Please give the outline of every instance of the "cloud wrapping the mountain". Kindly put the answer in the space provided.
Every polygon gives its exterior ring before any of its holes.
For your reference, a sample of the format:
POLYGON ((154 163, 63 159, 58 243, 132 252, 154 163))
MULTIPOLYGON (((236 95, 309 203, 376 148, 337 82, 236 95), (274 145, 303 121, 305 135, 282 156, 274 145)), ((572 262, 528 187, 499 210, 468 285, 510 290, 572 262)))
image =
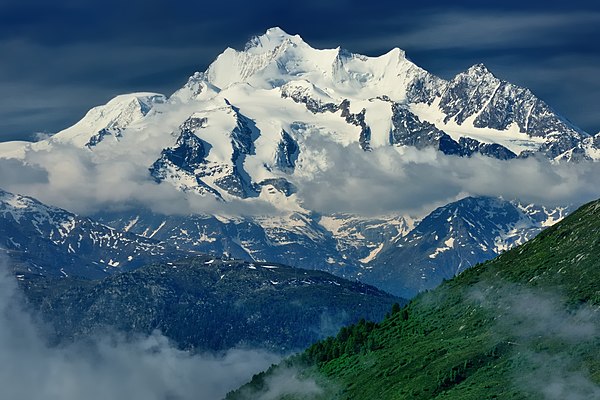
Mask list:
MULTIPOLYGON (((369 152, 362 151, 357 145, 343 146, 321 135, 312 135, 306 139, 307 148, 315 149, 309 153, 300 153, 296 174, 288 178, 298 187, 297 197, 307 209, 323 213, 349 212, 364 215, 399 214, 423 215, 437 207, 468 195, 497 196, 550 206, 572 204, 578 205, 600 196, 600 163, 571 163, 553 164, 546 160, 530 158, 504 161, 482 156, 467 158, 445 155, 432 149, 418 150, 414 148, 382 147, 369 152)), ((116 159, 109 163, 96 164, 92 152, 64 145, 55 147, 50 151, 29 151, 24 163, 11 159, 0 159, 0 187, 13 192, 33 196, 41 201, 83 214, 91 214, 100 210, 129 208, 142 206, 164 214, 202 213, 228 215, 271 215, 279 213, 274 205, 258 199, 237 200, 225 203, 213 198, 181 193, 169 184, 157 184, 150 176, 147 167, 130 162, 128 158, 116 159)))
POLYGON ((13 159, 0 159, 0 187, 26 187, 29 185, 34 185, 49 184, 48 173, 44 168, 35 165, 25 164, 19 160, 13 159))
POLYGON ((412 148, 383 147, 365 153, 356 146, 343 147, 320 137, 311 137, 311 147, 321 149, 322 157, 327 159, 327 166, 298 184, 301 196, 309 208, 325 212, 350 212, 362 214, 411 213, 419 214, 467 195, 482 195, 497 196, 548 205, 580 204, 598 197, 600 184, 600 163, 552 164, 548 161, 534 158, 504 161, 482 156, 464 158, 445 155, 432 149, 419 150, 412 148))
POLYGON ((258 392, 250 388, 243 388, 240 392, 240 396, 245 400, 276 400, 287 397, 311 399, 322 394, 323 390, 314 379, 299 376, 298 370, 294 368, 279 365, 276 369, 265 378, 263 387, 258 392))
POLYGON ((164 336, 157 332, 129 340, 118 334, 105 337, 92 337, 72 343, 55 347, 47 345, 39 327, 26 310, 13 278, 7 275, 4 263, 0 259, 0 364, 9 368, 0 368, 0 384, 3 398, 14 400, 46 399, 51 400, 106 400, 163 400, 169 398, 185 400, 197 399, 216 400, 245 382, 254 374, 281 360, 281 356, 261 350, 233 349, 223 354, 205 354, 195 355, 174 348, 164 336))
POLYGON ((211 196, 205 197, 182 193, 169 184, 158 184, 152 179, 146 166, 137 165, 127 158, 118 159, 108 163, 99 164, 95 162, 93 153, 66 145, 55 144, 51 151, 29 151, 23 162, 13 159, 0 159, 0 187, 12 192, 31 196, 45 203, 57 206, 79 214, 89 214, 108 209, 124 209, 145 206, 156 212, 167 214, 214 213, 237 215, 261 215, 277 213, 273 205, 258 201, 234 201, 226 203, 220 202, 211 196))

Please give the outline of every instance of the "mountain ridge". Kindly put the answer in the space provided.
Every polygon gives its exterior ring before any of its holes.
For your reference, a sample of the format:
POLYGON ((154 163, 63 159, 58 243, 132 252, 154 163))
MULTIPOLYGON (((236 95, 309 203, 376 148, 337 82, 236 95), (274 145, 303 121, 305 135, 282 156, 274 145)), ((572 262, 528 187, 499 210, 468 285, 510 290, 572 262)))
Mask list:
POLYGON ((162 241, 115 229, 86 217, 82 217, 59 208, 46 205, 30 197, 13 194, 0 189, 0 250, 7 253, 10 259, 17 264, 15 272, 21 277, 32 274, 56 277, 67 277, 71 275, 82 278, 95 279, 102 278, 119 271, 135 269, 148 263, 183 257, 186 253, 162 241))
POLYGON ((24 276, 19 282, 31 307, 51 329, 49 340, 56 343, 67 343, 100 332, 119 332, 126 335, 152 334, 156 329, 172 340, 177 347, 199 353, 207 351, 222 351, 238 347, 264 349, 284 353, 300 348, 337 330, 340 326, 364 318, 381 319, 391 304, 405 301, 365 284, 349 281, 321 271, 310 271, 273 263, 252 263, 229 259, 219 259, 206 255, 189 257, 170 262, 160 262, 113 274, 100 280, 84 280, 68 277, 59 279, 40 276, 24 276))
MULTIPOLYGON (((205 71, 193 74, 185 85, 169 97, 154 93, 136 93, 116 97, 104 106, 109 108, 121 102, 125 108, 129 106, 126 98, 135 98, 139 104, 139 115, 125 115, 117 124, 121 129, 142 118, 157 104, 198 100, 197 95, 203 94, 206 101, 239 84, 248 84, 258 90, 279 88, 297 82, 306 82, 338 104, 345 100, 354 101, 381 98, 400 104, 431 106, 436 101, 443 118, 433 123, 442 130, 450 122, 456 122, 452 131, 470 119, 472 128, 493 128, 500 132, 508 130, 513 134, 522 133, 531 138, 551 136, 556 132, 580 141, 591 136, 557 114, 545 103, 537 98, 528 90, 499 79, 482 64, 476 64, 447 81, 433 75, 409 61, 402 50, 396 48, 379 57, 367 57, 341 49, 316 50, 306 43, 297 35, 290 35, 279 28, 271 28, 264 34, 251 39, 242 51, 227 48, 205 71), (513 124, 518 125, 518 130, 510 129, 513 124), (186 89, 193 96, 185 96, 186 89), (395 82, 388 85, 390 79, 395 82)), ((547 143, 546 153, 551 159, 562 155, 566 150, 554 143, 547 143)), ((420 118, 430 117, 423 107, 409 107, 420 118)), ((75 126, 96 117, 101 108, 96 108, 75 126)), ((89 126, 91 130, 110 129, 114 121, 105 122, 103 127, 89 126)), ((71 135, 69 130, 59 133, 57 137, 68 141, 71 135)), ((469 138, 469 129, 460 136, 469 138)), ((476 141, 482 137, 470 137, 476 141)))

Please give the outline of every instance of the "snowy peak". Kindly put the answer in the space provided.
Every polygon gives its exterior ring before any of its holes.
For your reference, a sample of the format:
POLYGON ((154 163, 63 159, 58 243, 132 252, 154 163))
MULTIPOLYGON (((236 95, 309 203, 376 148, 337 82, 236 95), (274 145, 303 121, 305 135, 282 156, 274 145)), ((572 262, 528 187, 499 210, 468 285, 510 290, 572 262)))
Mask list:
POLYGON ((246 45, 244 51, 238 51, 229 47, 222 53, 217 58, 209 67, 205 74, 206 80, 220 88, 225 88, 235 83, 245 82, 251 77, 268 66, 271 63, 276 60, 290 48, 301 46, 305 48, 310 48, 302 40, 299 36, 292 36, 277 28, 271 28, 263 35, 252 38, 246 45))
POLYGON ((352 80, 357 83, 364 84, 373 84, 385 79, 388 77, 398 79, 411 67, 415 65, 406 59, 404 51, 398 48, 394 48, 387 53, 376 57, 370 57, 358 54, 352 53, 344 49, 338 50, 338 58, 339 66, 347 75, 352 80))
POLYGON ((449 82, 440 100, 440 108, 446 115, 444 122, 452 120, 461 126, 467 119, 480 113, 489 103, 492 98, 500 87, 501 81, 494 76, 483 64, 478 64, 470 68, 466 71, 457 75, 453 80, 449 82))
MULTIPOLYGON (((197 78, 206 85, 212 85, 217 90, 231 88, 239 84, 248 85, 250 91, 280 89, 282 98, 290 98, 305 105, 313 113, 338 110, 341 102, 347 100, 355 104, 377 98, 405 106, 436 133, 430 136, 430 145, 450 154, 469 156, 475 152, 505 159, 542 153, 552 159, 566 159, 573 160, 594 158, 595 153, 577 144, 587 136, 559 115, 525 88, 518 87, 498 78, 484 64, 476 64, 449 81, 445 81, 431 74, 412 63, 401 49, 395 48, 380 56, 372 57, 356 54, 340 48, 320 50, 312 48, 297 35, 291 35, 279 28, 271 28, 264 34, 250 40, 243 51, 228 49, 219 56, 203 74, 198 74, 197 78), (440 146, 440 138, 448 144, 440 146)), ((422 147, 428 147, 428 139, 411 132, 403 143, 408 144, 418 141, 422 147)), ((367 122, 361 129, 365 133, 360 136, 362 149, 370 149, 366 139, 372 130, 367 122)), ((367 107, 363 117, 365 121, 381 118, 369 115, 371 107, 367 107)), ((381 138, 375 142, 391 142, 381 138)), ((236 100, 233 95, 230 100, 236 105, 236 100)), ((384 110, 380 107, 378 115, 384 110)))
POLYGON ((261 132, 255 125, 254 121, 241 113, 239 109, 225 100, 225 106, 193 114, 179 128, 177 134, 178 138, 174 146, 162 150, 160 158, 150 167, 150 174, 158 183, 166 181, 185 192, 192 192, 202 195, 211 194, 220 200, 232 196, 240 198, 257 197, 261 190, 257 176, 251 176, 245 166, 246 158, 256 154, 255 143, 261 132))
POLYGON ((186 103, 192 100, 202 101, 203 100, 209 100, 215 97, 219 93, 220 89, 211 84, 207 81, 204 73, 199 72, 195 72, 188 80, 186 84, 180 89, 175 92, 168 100, 172 102, 177 101, 186 103))
POLYGON ((264 35, 255 36, 246 43, 244 50, 245 52, 257 54, 262 53, 271 52, 282 45, 290 45, 294 44, 297 45, 306 44, 299 35, 290 35, 282 29, 278 27, 268 28, 264 35))
POLYGON ((19 223, 24 219, 32 219, 38 222, 50 220, 51 223, 63 223, 71 219, 67 212, 58 208, 40 203, 40 202, 30 197, 14 194, 0 189, 0 217, 7 218, 12 218, 15 222, 19 223), (51 216, 55 217, 53 220, 51 216))
POLYGON ((512 130, 533 137, 545 137, 555 134, 581 136, 582 132, 552 110, 547 104, 540 100, 529 90, 512 84, 498 78, 493 74, 482 64, 476 64, 450 81, 444 91, 439 102, 440 110, 446 115, 444 120, 445 124, 451 120, 459 125, 471 125, 475 128, 494 129, 500 131, 512 130))
POLYGON ((305 80, 318 87, 324 88, 340 97, 366 100, 384 94, 396 100, 421 100, 436 94, 443 81, 418 67, 408 60, 401 49, 395 48, 382 56, 372 57, 352 53, 340 48, 319 50, 313 48, 302 40, 299 35, 289 35, 279 28, 271 28, 263 35, 250 40, 242 52, 228 48, 210 65, 204 75, 207 81, 222 89, 244 82, 258 88, 269 89, 281 86, 292 81, 305 80))
POLYGON ((496 78, 492 72, 482 63, 479 63, 474 65, 469 68, 464 72, 459 74, 459 76, 461 75, 465 75, 473 77, 482 77, 491 76, 492 78, 496 78))
POLYGON ((136 122, 144 118, 156 105, 166 103, 166 96, 156 93, 133 93, 117 96, 104 105, 93 108, 78 122, 73 126, 62 131, 53 136, 52 140, 60 142, 70 142, 79 147, 87 146, 91 148, 103 140, 108 136, 112 136, 114 140, 118 140, 124 130, 136 122))
POLYGON ((207 81, 222 89, 226 88, 236 83, 246 82, 260 88, 271 88, 280 86, 291 79, 297 79, 301 76, 325 72, 330 75, 331 67, 337 54, 337 50, 315 50, 303 41, 298 35, 292 36, 277 28, 271 28, 263 35, 250 40, 243 51, 238 51, 228 47, 209 67, 205 73, 207 81))
MULTIPOLYGON (((315 49, 295 35, 276 27, 251 39, 242 50, 227 49, 203 72, 195 72, 183 87, 166 100, 164 96, 154 93, 135 93, 116 97, 105 105, 94 108, 77 124, 55 135, 49 142, 71 143, 91 150, 103 141, 102 147, 119 142, 135 145, 135 133, 139 132, 145 153, 144 167, 151 165, 165 148, 173 146, 180 125, 194 113, 208 113, 226 103, 238 108, 255 126, 255 136, 260 136, 256 151, 246 158, 256 166, 274 164, 267 156, 274 151, 282 129, 294 136, 294 126, 303 126, 347 146, 355 143, 366 151, 389 145, 434 148, 448 154, 468 157, 477 153, 502 159, 543 155, 555 161, 598 160, 600 156, 598 141, 574 126, 529 91, 498 78, 484 64, 476 64, 449 81, 442 80, 412 63, 401 49, 395 48, 380 56, 371 57, 353 53, 339 47, 332 49, 315 49), (301 109, 289 100, 306 106, 301 109)), ((213 117, 200 138, 210 146, 212 155, 218 154, 225 147, 230 150, 228 137, 221 131, 232 132, 234 127, 226 128, 213 117)), ((3 154, 22 154, 26 145, 12 146, 0 145, 3 154)), ((222 164, 233 158, 227 153, 227 160, 221 159, 222 164)), ((259 176, 254 181, 259 182, 268 177, 259 176)), ((238 163, 236 170, 246 168, 238 163)), ((123 147, 119 152, 128 153, 123 147)))

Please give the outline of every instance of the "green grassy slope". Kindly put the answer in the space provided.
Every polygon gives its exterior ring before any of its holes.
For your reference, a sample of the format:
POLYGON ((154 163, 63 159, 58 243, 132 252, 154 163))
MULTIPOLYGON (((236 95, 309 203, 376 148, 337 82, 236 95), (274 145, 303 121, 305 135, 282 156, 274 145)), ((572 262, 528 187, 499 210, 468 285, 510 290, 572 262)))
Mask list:
POLYGON ((342 329, 336 337, 316 343, 303 353, 256 377, 247 385, 229 395, 228 399, 264 398, 383 399, 600 399, 600 200, 584 206, 560 223, 548 229, 531 241, 444 283, 436 289, 418 296, 405 308, 396 308, 381 324, 361 323, 342 329), (320 385, 319 393, 293 390, 286 395, 277 395, 270 386, 278 370, 290 369, 305 382, 320 385))

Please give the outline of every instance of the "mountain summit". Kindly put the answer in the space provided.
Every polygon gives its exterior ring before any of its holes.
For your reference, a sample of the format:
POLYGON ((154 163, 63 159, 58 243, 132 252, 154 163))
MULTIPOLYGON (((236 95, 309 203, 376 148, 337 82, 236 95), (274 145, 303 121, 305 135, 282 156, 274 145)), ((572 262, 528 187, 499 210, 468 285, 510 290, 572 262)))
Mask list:
MULTIPOLYGON (((264 152, 252 154, 255 164, 269 165, 282 130, 297 142, 299 135, 317 125, 319 133, 344 145, 355 143, 367 150, 384 146, 400 146, 433 147, 447 154, 467 156, 477 153, 502 159, 540 154, 555 160, 597 159, 597 146, 593 137, 573 125, 527 89, 516 86, 497 77, 482 64, 476 64, 447 82, 419 67, 406 58, 404 51, 396 48, 378 57, 369 57, 340 49, 314 49, 298 35, 291 35, 279 28, 270 28, 262 35, 252 38, 241 51, 227 47, 204 72, 195 72, 185 85, 168 98, 157 93, 137 93, 120 96, 90 111, 81 121, 51 138, 50 142, 70 142, 76 146, 97 147, 102 141, 106 147, 133 131, 160 128, 174 136, 187 120, 197 117, 212 123, 195 126, 192 133, 211 145, 216 153, 219 146, 213 139, 223 142, 221 135, 212 136, 218 130, 229 136, 239 120, 247 119, 257 126, 254 140, 259 140, 264 152), (235 117, 228 124, 218 110, 235 117)), ((257 176, 266 172, 249 170, 249 165, 243 165, 246 171, 257 184, 257 176)), ((169 141, 160 140, 154 151, 159 153, 169 141)), ((139 135, 138 141, 147 139, 147 135, 139 135)), ((178 140, 170 138, 170 146, 178 140)))

